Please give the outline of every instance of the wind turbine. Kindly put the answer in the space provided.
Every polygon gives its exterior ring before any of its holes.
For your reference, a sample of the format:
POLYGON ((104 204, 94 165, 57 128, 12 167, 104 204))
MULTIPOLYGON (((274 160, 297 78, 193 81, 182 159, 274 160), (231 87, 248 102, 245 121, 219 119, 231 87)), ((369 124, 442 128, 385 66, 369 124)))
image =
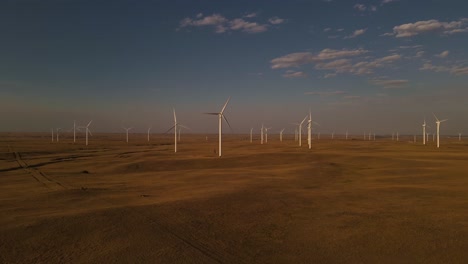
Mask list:
POLYGON ((222 120, 224 119, 230 128, 232 129, 228 121, 223 114, 226 107, 229 102, 230 98, 231 97, 229 97, 226 102, 222 109, 219 113, 206 113, 204 114, 214 115, 218 115, 219 121, 219 149, 218 153, 220 158, 222 155, 222 120))
MULTIPOLYGON (((174 129, 174 150, 175 154, 177 151, 177 147, 178 135, 177 130, 179 127, 179 141, 180 139, 180 127, 188 128, 178 123, 177 121, 175 109, 173 109, 174 122, 174 126, 173 126, 164 133, 166 133, 173 129, 174 129)), ((207 140, 208 140, 207 136, 206 139, 207 140)))
POLYGON ((76 140, 76 122, 74 119, 73 130, 73 141, 75 144, 76 140))
POLYGON ((62 128, 57 128, 56 131, 56 141, 59 142, 59 132, 61 129, 62 128))
POLYGON ((147 142, 151 141, 150 140, 150 131, 152 127, 150 126, 147 131, 147 142))
POLYGON ((283 128, 280 132, 280 142, 284 141, 283 140, 283 133, 285 129, 283 128))
POLYGON ((346 130, 346 132, 345 139, 348 140, 348 130, 346 130))
POLYGON ((399 132, 397 132, 396 135, 396 140, 399 141, 399 132))
MULTIPOLYGON (((308 144, 310 150, 311 148, 312 132, 312 126, 311 111, 309 111, 308 129, 308 144)), ((318 123, 314 122, 312 123, 314 123, 318 125, 319 125, 318 123)))
POLYGON ((89 133, 92 137, 92 134, 90 130, 89 131, 89 127, 92 122, 92 119, 87 125, 85 128, 86 130, 85 129, 86 137, 86 146, 88 146, 88 135, 89 133))
POLYGON ((334 138, 334 133, 336 132, 333 131, 331 137, 333 141, 334 138))
POLYGON ((440 133, 439 135, 440 125, 441 123, 446 121, 449 119, 440 120, 436 117, 434 113, 433 114, 436 120, 437 129, 436 127, 437 135, 437 148, 439 148, 439 143, 440 143, 439 139, 440 133))
POLYGON ((126 129, 126 143, 130 142, 129 141, 128 133, 130 129, 131 131, 132 127, 128 128, 126 127, 122 127, 125 131, 126 129))
POLYGON ((261 131, 261 144, 263 144, 264 140, 264 126, 262 122, 261 131))
POLYGON ((250 133, 250 143, 252 143, 252 136, 253 128, 251 128, 250 133))
POLYGON ((424 118, 424 123, 422 124, 423 130, 423 145, 426 145, 426 122, 424 118))
POLYGON ((459 133, 459 141, 461 141, 461 137, 462 133, 460 131, 459 133))
POLYGON ((301 148, 302 144, 302 126, 305 121, 307 118, 307 116, 305 116, 305 117, 300 123, 299 125, 298 123, 299 128, 298 131, 298 135, 299 145, 301 148))
POLYGON ((54 141, 54 130, 52 127, 51 132, 52 132, 51 136, 52 138, 51 137, 53 143, 54 141))

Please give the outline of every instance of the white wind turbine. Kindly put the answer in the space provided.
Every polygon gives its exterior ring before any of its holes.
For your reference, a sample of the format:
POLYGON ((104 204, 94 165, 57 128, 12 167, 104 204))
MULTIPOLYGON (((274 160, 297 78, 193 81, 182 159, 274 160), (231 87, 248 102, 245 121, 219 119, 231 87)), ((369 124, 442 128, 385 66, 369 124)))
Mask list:
POLYGON ((150 131, 152 127, 150 126, 147 131, 147 142, 151 141, 150 140, 150 131))
POLYGON ((51 137, 53 143, 54 141, 54 130, 52 127, 51 132, 52 132, 51 137))
POLYGON ((92 120, 86 125, 87 126, 83 128, 85 128, 86 138, 86 146, 88 146, 88 134, 92 136, 92 134, 90 130, 89 131, 89 127, 92 122, 92 120))
POLYGON ((222 155, 222 120, 224 119, 230 128, 232 128, 231 127, 228 121, 224 115, 224 111, 228 103, 229 103, 230 97, 229 97, 226 102, 222 109, 219 113, 206 113, 204 114, 214 115, 218 115, 219 121, 219 150, 218 152, 220 158, 222 155))
POLYGON ((461 141, 461 137, 462 133, 460 131, 459 133, 459 141, 461 141))
POLYGON ((348 130, 346 130, 346 132, 345 139, 348 140, 348 130))
POLYGON ((284 127, 280 132, 280 142, 284 141, 283 140, 283 133, 285 129, 284 127))
POLYGON ((263 144, 264 140, 264 126, 262 122, 261 131, 261 144, 263 144))
POLYGON ((335 132, 333 131, 331 137, 333 141, 334 137, 335 132))
MULTIPOLYGON (((308 129, 308 146, 310 150, 311 148, 312 132, 312 123, 314 123, 318 125, 319 125, 318 123, 314 122, 312 122, 311 115, 311 111, 309 111, 308 129)), ((319 140, 319 135, 318 138, 319 140)))
POLYGON ((424 118, 424 121, 422 125, 423 131, 423 145, 426 145, 426 122, 424 118))
POLYGON ((302 126, 305 121, 306 121, 307 117, 306 115, 305 117, 299 124, 295 124, 298 125, 298 136, 299 146, 302 146, 302 126))
MULTIPOLYGON (((177 128, 180 131, 181 126, 182 127, 189 129, 188 128, 177 122, 176 113, 174 108, 173 110, 174 122, 174 126, 173 126, 164 133, 166 133, 173 129, 174 129, 174 151, 176 154, 177 150, 178 132, 177 128)), ((179 141, 180 139, 180 132, 179 133, 179 141)))
POLYGON ((253 128, 251 128, 250 133, 250 143, 252 143, 252 136, 253 128))
POLYGON ((76 122, 74 119, 73 128, 73 142, 76 143, 76 122))
POLYGON ((126 143, 130 142, 129 141, 129 138, 128 133, 129 135, 129 130, 133 129, 131 128, 133 127, 126 128, 128 127, 122 127, 126 132, 126 143))
POLYGON ((439 135, 440 125, 441 123, 446 121, 449 119, 440 120, 436 117, 434 113, 433 114, 436 120, 437 129, 436 127, 437 135, 437 148, 439 148, 439 144, 440 142, 439 138, 440 134, 439 135))
POLYGON ((61 129, 62 128, 57 128, 56 131, 56 141, 59 142, 59 132, 61 129))

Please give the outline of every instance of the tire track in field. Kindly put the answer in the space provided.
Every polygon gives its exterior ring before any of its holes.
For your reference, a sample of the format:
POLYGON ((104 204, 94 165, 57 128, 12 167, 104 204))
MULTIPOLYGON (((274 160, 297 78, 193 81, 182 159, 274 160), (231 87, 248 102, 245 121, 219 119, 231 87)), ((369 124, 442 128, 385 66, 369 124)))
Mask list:
POLYGON ((31 168, 21 157, 20 153, 17 152, 12 150, 11 146, 8 146, 10 152, 14 154, 17 162, 19 166, 29 174, 40 184, 44 187, 48 189, 55 190, 60 190, 67 189, 64 185, 48 176, 41 171, 36 168, 31 168))

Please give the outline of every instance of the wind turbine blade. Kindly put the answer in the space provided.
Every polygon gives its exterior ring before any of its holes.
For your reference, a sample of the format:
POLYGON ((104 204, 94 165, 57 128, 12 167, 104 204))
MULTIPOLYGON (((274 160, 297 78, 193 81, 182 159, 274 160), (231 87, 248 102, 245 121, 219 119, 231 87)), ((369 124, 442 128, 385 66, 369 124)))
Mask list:
POLYGON ((87 125, 87 127, 89 127, 93 120, 91 120, 87 125))
POLYGON ((170 128, 165 132, 163 133, 166 134, 170 131, 176 127, 176 125, 175 125, 170 128))
POLYGON ((230 96, 227 100, 220 113, 223 114, 224 111, 230 99, 230 96))
POLYGON ((178 124, 178 126, 186 129, 191 130, 190 128, 185 126, 181 124, 178 124))
POLYGON ((226 122, 230 128, 231 129, 231 133, 233 129, 232 128, 229 122, 225 116, 223 114, 222 117, 226 122))
POLYGON ((306 116, 300 124, 301 125, 304 123, 308 116, 306 116))
POLYGON ((173 108, 174 122, 177 123, 176 118, 176 116, 175 109, 173 108))
POLYGON ((213 115, 218 115, 221 113, 204 113, 202 114, 213 115))
POLYGON ((88 127, 88 132, 90 136, 93 136, 91 132, 91 129, 90 131, 88 127))
POLYGON ((320 124, 314 121, 313 123, 319 126, 322 126, 320 124))
POLYGON ((440 122, 443 122, 449 120, 447 119, 443 119, 445 120, 440 120, 440 122))
POLYGON ((437 121, 439 121, 439 120, 433 112, 433 114, 434 116, 437 121))

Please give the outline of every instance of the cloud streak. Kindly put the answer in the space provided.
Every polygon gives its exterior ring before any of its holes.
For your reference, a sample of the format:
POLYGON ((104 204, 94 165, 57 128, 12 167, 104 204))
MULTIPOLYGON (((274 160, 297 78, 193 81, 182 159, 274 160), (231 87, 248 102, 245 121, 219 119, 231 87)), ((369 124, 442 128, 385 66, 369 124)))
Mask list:
POLYGON ((409 37, 429 33, 437 33, 447 35, 459 33, 468 32, 468 18, 462 18, 457 21, 447 22, 441 22, 435 19, 423 21, 418 21, 414 23, 410 23, 399 25, 394 27, 392 33, 386 33, 382 35, 386 36, 394 36, 397 38, 409 37))
POLYGON ((180 21, 178 29, 193 27, 210 27, 214 28, 215 33, 223 33, 231 31, 239 31, 252 34, 264 32, 268 30, 271 25, 277 25, 285 22, 285 20, 277 17, 270 18, 268 21, 271 24, 255 22, 246 19, 256 18, 257 14, 255 13, 251 13, 246 15, 242 18, 235 18, 231 20, 219 14, 214 14, 206 16, 200 13, 193 18, 185 18, 180 21))

